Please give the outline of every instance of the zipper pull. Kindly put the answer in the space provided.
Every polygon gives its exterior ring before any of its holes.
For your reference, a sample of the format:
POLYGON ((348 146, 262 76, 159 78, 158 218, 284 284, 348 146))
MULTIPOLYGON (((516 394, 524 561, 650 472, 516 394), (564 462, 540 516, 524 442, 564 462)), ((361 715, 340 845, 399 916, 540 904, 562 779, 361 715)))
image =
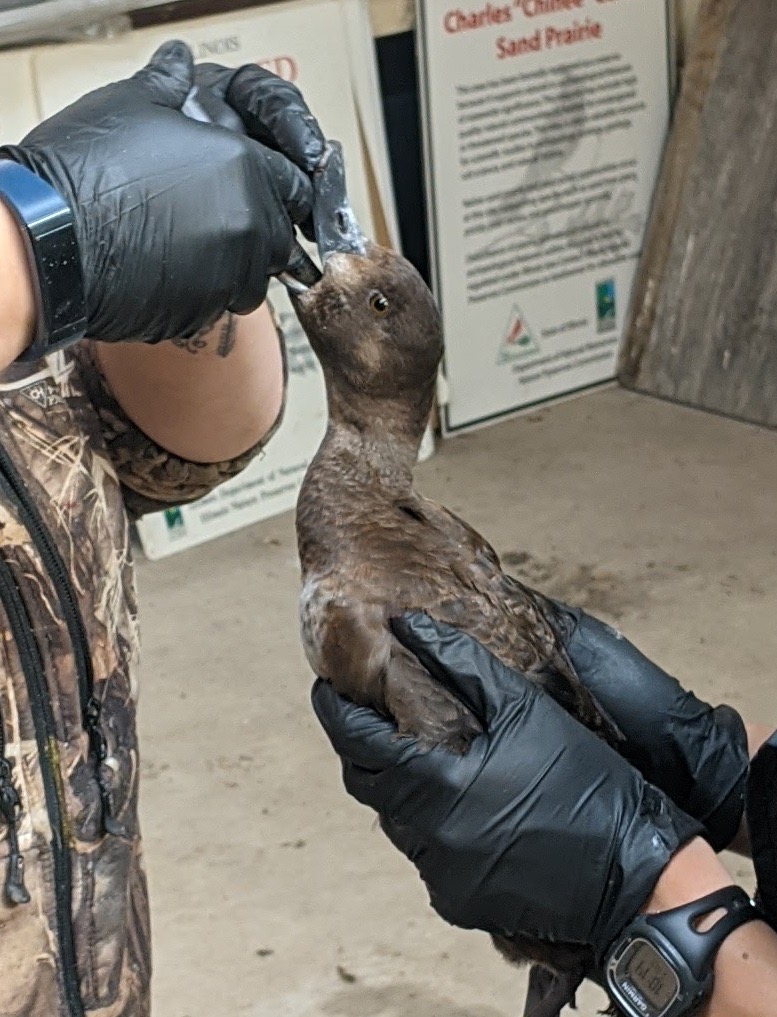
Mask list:
POLYGON ((102 705, 93 695, 88 701, 85 713, 85 725, 88 734, 91 753, 95 756, 96 766, 96 778, 101 802, 102 824, 104 832, 110 835, 125 838, 127 834, 126 828, 114 815, 111 789, 106 778, 105 772, 108 755, 107 743, 100 725, 100 720, 102 705))
POLYGON ((9 850, 4 888, 5 897, 11 905, 27 904, 31 899, 24 883, 24 859, 19 849, 17 830, 17 824, 22 814, 20 797, 12 781, 12 765, 4 756, 0 761, 0 812, 8 827, 8 842, 9 850))

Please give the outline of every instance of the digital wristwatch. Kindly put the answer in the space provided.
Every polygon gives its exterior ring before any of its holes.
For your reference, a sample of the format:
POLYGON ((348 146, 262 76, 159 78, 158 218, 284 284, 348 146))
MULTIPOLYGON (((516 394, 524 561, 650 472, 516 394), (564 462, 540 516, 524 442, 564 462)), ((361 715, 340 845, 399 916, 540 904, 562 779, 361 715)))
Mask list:
POLYGON ((714 962, 720 946, 733 931, 748 922, 763 919, 758 907, 741 888, 731 886, 716 892, 688 905, 657 914, 639 916, 628 926, 608 953, 605 963, 605 987, 615 1005, 627 1017, 686 1017, 702 1004, 712 991, 714 962), (707 931, 698 931, 697 922, 720 910, 724 913, 707 931))
POLYGON ((37 325, 35 339, 18 359, 27 362, 35 361, 60 350, 83 338, 87 327, 83 274, 75 229, 73 212, 56 189, 24 166, 10 160, 0 158, 0 199, 10 210, 22 231, 36 298, 37 325))

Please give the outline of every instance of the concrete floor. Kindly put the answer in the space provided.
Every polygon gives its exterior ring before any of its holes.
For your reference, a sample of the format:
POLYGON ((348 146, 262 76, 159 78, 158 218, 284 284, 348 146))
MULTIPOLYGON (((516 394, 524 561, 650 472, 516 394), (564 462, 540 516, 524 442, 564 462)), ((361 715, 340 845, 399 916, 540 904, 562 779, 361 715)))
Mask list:
MULTIPOLYGON (((144 782, 142 800, 154 913, 157 1017, 514 1017, 522 1011, 523 975, 503 964, 483 935, 451 930, 432 914, 415 873, 384 840, 367 811, 345 798, 335 760, 308 709, 310 676, 298 643, 295 610, 297 579, 292 517, 287 515, 165 562, 140 565, 145 679, 141 712, 144 782)), ((435 458, 419 470, 419 487, 463 515, 488 537, 513 568, 538 586, 614 621, 645 650, 705 697, 730 702, 751 717, 777 722, 774 663, 777 658, 777 434, 609 389, 443 444, 435 458)), ((580 1017, 593 1017, 603 1000, 593 989, 581 998, 580 1017)), ((732 870, 747 882, 751 875, 742 861, 731 860, 732 870)))

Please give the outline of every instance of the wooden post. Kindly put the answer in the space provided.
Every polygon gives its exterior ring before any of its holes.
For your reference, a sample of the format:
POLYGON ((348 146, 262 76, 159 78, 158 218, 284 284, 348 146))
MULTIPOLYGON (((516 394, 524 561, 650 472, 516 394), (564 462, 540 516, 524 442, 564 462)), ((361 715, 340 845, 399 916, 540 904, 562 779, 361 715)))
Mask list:
POLYGON ((626 387, 777 428, 777 4, 772 0, 703 0, 687 62, 633 295, 631 318, 620 353, 619 378, 626 387))

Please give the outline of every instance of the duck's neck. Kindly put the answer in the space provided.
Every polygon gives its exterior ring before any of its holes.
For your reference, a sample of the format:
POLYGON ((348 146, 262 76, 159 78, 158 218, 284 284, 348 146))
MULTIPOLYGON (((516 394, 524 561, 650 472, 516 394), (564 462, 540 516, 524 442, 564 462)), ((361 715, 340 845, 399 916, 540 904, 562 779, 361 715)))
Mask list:
POLYGON ((412 486, 412 475, 431 410, 434 388, 433 383, 420 399, 373 399, 351 393, 341 395, 336 388, 328 386, 329 425, 322 449, 328 455, 336 455, 342 462, 347 459, 349 472, 372 485, 377 484, 394 495, 406 493, 412 486))

